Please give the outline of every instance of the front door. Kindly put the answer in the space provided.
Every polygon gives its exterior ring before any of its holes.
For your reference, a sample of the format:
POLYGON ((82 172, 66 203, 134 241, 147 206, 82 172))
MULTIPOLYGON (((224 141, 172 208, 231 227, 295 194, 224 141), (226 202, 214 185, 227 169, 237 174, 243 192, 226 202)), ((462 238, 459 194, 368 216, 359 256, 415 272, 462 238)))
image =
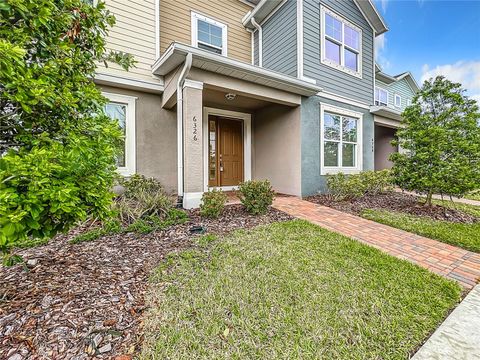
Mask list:
POLYGON ((209 115, 209 186, 235 186, 243 181, 243 171, 244 167, 243 156, 243 122, 240 120, 209 115))

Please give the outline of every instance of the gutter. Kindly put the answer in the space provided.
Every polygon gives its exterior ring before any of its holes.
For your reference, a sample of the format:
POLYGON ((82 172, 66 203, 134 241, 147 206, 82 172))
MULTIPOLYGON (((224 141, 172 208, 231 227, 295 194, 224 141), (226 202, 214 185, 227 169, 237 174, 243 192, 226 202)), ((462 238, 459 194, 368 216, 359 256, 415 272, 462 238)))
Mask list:
POLYGON ((258 31, 258 46, 259 58, 259 62, 258 66, 262 67, 263 65, 263 32, 262 28, 256 21, 254 17, 253 16, 250 20, 252 24, 258 31))
POLYGON ((177 178, 178 199, 179 203, 183 203, 180 200, 182 199, 184 191, 184 181, 183 146, 183 87, 185 79, 189 72, 191 68, 192 64, 192 53, 187 54, 184 65, 179 76, 177 83, 177 150, 178 180, 177 178))

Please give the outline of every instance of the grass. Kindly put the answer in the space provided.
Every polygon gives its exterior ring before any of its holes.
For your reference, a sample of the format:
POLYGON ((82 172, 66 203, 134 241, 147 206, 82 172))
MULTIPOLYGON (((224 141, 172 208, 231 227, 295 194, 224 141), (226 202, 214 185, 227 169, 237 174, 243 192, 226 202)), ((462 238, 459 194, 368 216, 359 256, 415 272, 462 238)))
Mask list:
MULTIPOLYGON (((452 222, 435 220, 425 217, 417 216, 393 211, 369 209, 362 212, 362 217, 387 225, 433 239, 469 250, 475 252, 480 252, 480 222, 471 224, 465 223, 456 223, 452 222)), ((443 206, 456 209, 480 218, 480 207, 461 203, 454 203, 447 201, 434 200, 434 203, 443 206)))
POLYGON ((476 191, 466 195, 465 198, 472 200, 480 201, 480 190, 478 190, 476 191))
POLYGON ((298 220, 259 227, 248 231, 237 231, 221 239, 201 238, 202 243, 197 250, 189 250, 171 258, 157 270, 151 281, 147 302, 150 308, 144 321, 145 341, 141 358, 150 359, 406 359, 444 319, 448 312, 459 300, 461 291, 458 285, 405 261, 397 259, 349 238, 328 231, 304 221, 298 220))

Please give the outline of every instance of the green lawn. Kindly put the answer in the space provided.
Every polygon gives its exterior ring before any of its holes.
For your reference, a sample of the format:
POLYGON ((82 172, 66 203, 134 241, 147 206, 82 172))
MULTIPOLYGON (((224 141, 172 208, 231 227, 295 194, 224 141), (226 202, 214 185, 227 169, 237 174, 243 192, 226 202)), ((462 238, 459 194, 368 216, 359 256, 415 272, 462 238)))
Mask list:
POLYGON ((480 190, 478 190, 476 191, 466 195, 465 197, 468 199, 480 201, 480 190))
MULTIPOLYGON (((368 219, 397 228, 423 236, 476 252, 480 252, 480 222, 472 224, 447 222, 448 221, 439 221, 423 217, 391 211, 370 209, 363 212, 362 216, 368 219)), ((480 218, 480 207, 458 203, 444 202, 443 206, 452 207, 480 218)), ((435 201, 438 205, 442 204, 441 201, 435 201)))
POLYGON ((458 285, 405 261, 399 260, 349 238, 325 230, 304 221, 297 220, 284 223, 277 223, 247 231, 238 231, 215 241, 210 237, 202 238, 198 250, 190 250, 170 259, 158 269, 151 282, 147 303, 150 307, 144 322, 145 341, 141 358, 149 359, 406 359, 444 319, 448 312, 459 300, 461 291, 458 285))

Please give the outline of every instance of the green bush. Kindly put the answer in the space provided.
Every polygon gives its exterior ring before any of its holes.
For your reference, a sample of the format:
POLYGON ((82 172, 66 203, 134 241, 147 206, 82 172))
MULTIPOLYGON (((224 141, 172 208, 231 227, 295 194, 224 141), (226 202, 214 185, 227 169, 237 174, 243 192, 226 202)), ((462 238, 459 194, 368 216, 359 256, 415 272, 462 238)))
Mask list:
POLYGON ((348 175, 341 173, 333 175, 328 175, 327 183, 329 194, 335 201, 344 200, 351 200, 366 195, 376 195, 392 189, 392 178, 390 170, 382 170, 380 171, 365 171, 358 174, 348 175))
POLYGON ((126 232, 135 232, 145 234, 152 232, 152 231, 161 230, 173 225, 178 224, 184 223, 188 220, 188 216, 184 211, 177 209, 172 208, 168 212, 166 217, 162 221, 158 216, 154 215, 149 215, 142 218, 136 220, 126 228, 126 232))
POLYGON ((227 195, 223 192, 219 190, 214 189, 204 193, 202 196, 200 208, 200 213, 202 217, 214 218, 218 218, 222 212, 224 208, 227 201, 227 195))
POLYGON ((268 180, 260 181, 254 180, 250 180, 252 181, 247 181, 240 184, 238 194, 241 202, 245 207, 248 212, 255 215, 261 214, 265 214, 272 203, 275 195, 270 183, 268 180))
POLYGON ((165 193, 160 183, 155 178, 146 178, 146 176, 135 174, 131 178, 121 181, 126 191, 116 198, 114 205, 114 209, 117 213, 122 223, 128 226, 137 220, 149 216, 154 216, 164 219, 173 207, 173 199, 165 193))

